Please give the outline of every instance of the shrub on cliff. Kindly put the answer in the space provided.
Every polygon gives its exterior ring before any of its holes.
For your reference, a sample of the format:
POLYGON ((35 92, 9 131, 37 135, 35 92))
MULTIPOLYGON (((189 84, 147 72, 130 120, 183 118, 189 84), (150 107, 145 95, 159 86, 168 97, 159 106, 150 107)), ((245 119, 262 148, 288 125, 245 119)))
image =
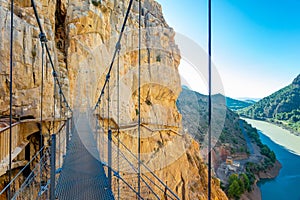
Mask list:
POLYGON ((228 189, 227 191, 228 197, 238 199, 240 198, 241 194, 243 194, 246 190, 249 191, 251 190, 251 186, 250 181, 247 175, 245 174, 236 175, 238 174, 232 174, 231 176, 230 174, 229 181, 228 189))

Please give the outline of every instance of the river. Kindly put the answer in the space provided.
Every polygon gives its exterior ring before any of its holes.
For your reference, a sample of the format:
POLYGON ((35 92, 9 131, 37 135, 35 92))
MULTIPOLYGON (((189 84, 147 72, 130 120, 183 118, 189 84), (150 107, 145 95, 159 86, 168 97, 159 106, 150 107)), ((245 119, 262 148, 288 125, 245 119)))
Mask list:
POLYGON ((275 179, 269 180, 263 180, 258 183, 258 185, 261 190, 262 196, 262 200, 300 200, 300 137, 291 134, 286 130, 272 124, 260 121, 254 120, 244 119, 254 127, 255 127, 259 130, 259 134, 262 142, 270 147, 275 153, 277 158, 282 165, 279 175, 275 179))

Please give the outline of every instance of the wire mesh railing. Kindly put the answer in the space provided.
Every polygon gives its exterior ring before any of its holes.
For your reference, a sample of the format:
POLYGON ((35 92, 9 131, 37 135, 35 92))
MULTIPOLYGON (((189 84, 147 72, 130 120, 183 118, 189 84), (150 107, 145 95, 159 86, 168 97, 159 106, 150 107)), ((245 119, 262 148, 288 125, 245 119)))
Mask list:
MULTIPOLYGON (((0 197, 7 200, 8 191, 11 187, 11 195, 12 199, 20 200, 43 199, 49 199, 50 195, 50 176, 51 164, 50 160, 51 154, 52 143, 50 142, 49 146, 44 146, 35 153, 30 160, 26 162, 25 166, 21 168, 19 167, 14 170, 13 177, 10 183, 6 184, 6 185, 0 193, 0 197)), ((71 119, 67 119, 66 121, 61 122, 56 134, 57 141, 55 144, 55 156, 56 162, 55 171, 55 175, 56 183, 59 176, 59 173, 63 163, 64 157, 66 153, 67 144, 70 136, 70 125, 71 119)))
MULTIPOLYGON (((26 181, 26 177, 24 177, 24 174, 26 174, 26 172, 30 171, 30 169, 33 165, 33 163, 39 163, 40 159, 40 157, 39 156, 44 149, 44 148, 40 149, 31 159, 20 171, 16 173, 10 183, 7 184, 0 193, 0 196, 4 198, 5 199, 7 199, 7 195, 8 193, 9 187, 13 189, 10 191, 14 194, 15 193, 20 193, 16 190, 26 181)), ((27 178, 28 178, 30 174, 29 174, 27 178)), ((39 164, 38 166, 40 166, 39 164)), ((39 182, 40 184, 40 181, 39 182)))
POLYGON ((49 179, 49 157, 49 149, 45 149, 45 150, 44 154, 40 160, 31 171, 21 186, 16 192, 13 196, 12 200, 22 200, 41 199, 48 199, 49 197, 49 192, 48 187, 49 183, 48 179, 49 179), (40 171, 41 166, 44 169, 42 170, 45 174, 45 177, 44 175, 41 181, 40 176, 40 171))
POLYGON ((112 134, 112 140, 119 143, 119 149, 117 145, 112 145, 111 150, 110 150, 108 145, 109 141, 108 137, 103 128, 98 125, 96 127, 95 135, 100 156, 103 165, 107 167, 106 172, 107 174, 108 172, 107 168, 111 168, 113 172, 112 189, 115 195, 116 199, 130 199, 134 198, 145 199, 180 199, 149 167, 141 161, 139 161, 137 157, 122 141, 118 140, 118 137, 112 134), (140 178, 141 182, 140 187, 140 191, 139 195, 137 190, 138 186, 137 184, 138 180, 138 163, 140 162, 141 170, 144 173, 141 173, 140 178), (111 154, 111 166, 107 164, 110 162, 108 161, 111 154), (108 151, 111 151, 110 155, 108 151))

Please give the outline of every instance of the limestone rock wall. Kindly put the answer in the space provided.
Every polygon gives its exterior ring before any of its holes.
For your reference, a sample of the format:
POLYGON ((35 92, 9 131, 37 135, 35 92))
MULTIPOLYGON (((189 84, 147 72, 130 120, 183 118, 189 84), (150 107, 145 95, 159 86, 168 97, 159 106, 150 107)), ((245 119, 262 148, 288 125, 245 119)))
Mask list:
MULTIPOLYGON (((142 18, 143 28, 142 32, 141 69, 141 117, 142 123, 152 127, 150 137, 146 130, 142 128, 142 134, 147 135, 142 140, 142 151, 145 155, 142 159, 183 199, 204 199, 207 193, 205 184, 207 173, 206 168, 199 157, 199 146, 181 133, 181 116, 177 110, 176 101, 181 90, 179 73, 177 69, 180 62, 180 52, 174 41, 175 31, 169 27, 164 19, 161 6, 153 0, 144 0, 142 18), (168 163, 163 165, 167 160, 172 160, 168 163)), ((38 11, 49 42, 48 43, 63 91, 73 109, 78 108, 89 108, 95 105, 106 75, 129 1, 103 0, 96 4, 89 0, 36 0, 38 11)), ((16 0, 14 27, 14 51, 13 112, 15 116, 31 116, 38 118, 40 114, 41 58, 41 49, 38 36, 39 32, 31 5, 30 0, 16 0)), ((138 58, 137 46, 138 42, 138 4, 135 0, 132 8, 121 44, 121 48, 119 60, 120 66, 120 126, 136 123, 138 115, 137 110, 138 78, 137 74, 138 58)), ((10 16, 9 0, 0 0, 0 96, 0 115, 9 115, 9 50, 10 16)), ((46 59, 44 79, 44 117, 49 118, 53 117, 54 103, 52 70, 48 59, 46 59)), ((117 75, 117 62, 116 60, 110 80, 111 100, 111 120, 117 123, 117 75)), ((136 137, 134 132, 124 130, 121 139, 136 152, 136 137)), ((214 183, 213 192, 214 199, 228 199, 216 183, 214 183)), ((55 116, 59 115, 59 99, 57 99, 55 116)), ((99 116, 105 119, 108 113, 105 109, 99 116)), ((103 105, 107 106, 106 100, 103 105)))

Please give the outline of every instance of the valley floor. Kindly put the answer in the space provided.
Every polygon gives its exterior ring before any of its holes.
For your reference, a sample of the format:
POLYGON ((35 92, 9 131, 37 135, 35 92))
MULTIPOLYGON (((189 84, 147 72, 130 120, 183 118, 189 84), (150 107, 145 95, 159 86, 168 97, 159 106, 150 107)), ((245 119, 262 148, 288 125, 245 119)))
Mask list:
POLYGON ((259 127, 258 129, 262 131, 267 136, 273 140, 276 143, 284 147, 291 152, 300 155, 300 137, 293 134, 289 131, 273 124, 263 121, 255 120, 246 118, 242 118, 254 127, 259 127))
MULTIPOLYGON (((242 129, 247 145, 250 154, 249 157, 244 159, 236 158, 236 160, 232 160, 233 163, 238 163, 238 166, 233 166, 236 164, 231 164, 224 162, 219 165, 216 171, 216 174, 223 184, 227 185, 228 184, 228 180, 231 174, 235 173, 239 174, 242 173, 246 173, 246 164, 249 162, 258 164, 262 162, 263 158, 263 156, 260 152, 260 148, 258 147, 256 143, 251 142, 250 139, 243 128, 242 128, 243 126, 242 121, 240 121, 240 126, 242 129)), ((274 178, 278 175, 281 168, 282 167, 279 161, 277 160, 272 168, 269 169, 265 171, 262 171, 255 175, 256 178, 256 182, 260 180, 261 179, 270 179, 274 178)), ((252 187, 252 191, 250 192, 245 192, 241 197, 242 200, 260 200, 261 198, 261 194, 260 189, 255 183, 252 187)), ((248 119, 244 119, 254 127, 256 127, 255 126, 253 121, 249 122, 248 119)), ((262 123, 266 123, 264 127, 265 128, 269 128, 269 123, 264 122, 262 123)), ((266 129, 262 130, 262 131, 270 133, 269 132, 271 131, 266 131, 266 129)), ((261 121, 256 122, 260 123, 261 121)), ((277 127, 275 128, 279 128, 281 127, 277 127)), ((282 134, 281 137, 283 137, 282 134)))

